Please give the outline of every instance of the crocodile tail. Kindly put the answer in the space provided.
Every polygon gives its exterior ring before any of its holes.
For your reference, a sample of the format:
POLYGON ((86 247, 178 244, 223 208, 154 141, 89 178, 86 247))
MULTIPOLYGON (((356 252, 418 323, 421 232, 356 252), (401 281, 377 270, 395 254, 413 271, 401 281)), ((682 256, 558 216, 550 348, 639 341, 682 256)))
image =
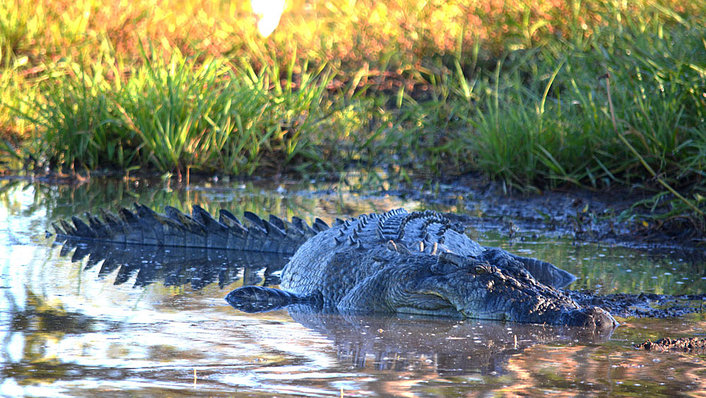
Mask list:
POLYGON ((253 313, 270 311, 278 309, 294 304, 302 304, 321 305, 321 300, 315 296, 302 296, 289 292, 277 289, 259 286, 244 286, 230 292, 225 298, 228 303, 235 308, 244 312, 253 313))
POLYGON ((98 215, 86 213, 85 220, 75 216, 70 221, 61 220, 52 224, 58 241, 64 241, 72 239, 133 244, 178 247, 196 247, 289 254, 293 254, 307 239, 330 227, 318 218, 311 227, 299 218, 293 217, 290 222, 271 215, 268 219, 262 219, 253 213, 245 212, 243 222, 226 210, 221 210, 217 220, 201 207, 193 206, 192 214, 188 215, 171 206, 165 207, 164 213, 158 213, 146 206, 136 203, 134 211, 122 207, 116 214, 101 210, 98 215))

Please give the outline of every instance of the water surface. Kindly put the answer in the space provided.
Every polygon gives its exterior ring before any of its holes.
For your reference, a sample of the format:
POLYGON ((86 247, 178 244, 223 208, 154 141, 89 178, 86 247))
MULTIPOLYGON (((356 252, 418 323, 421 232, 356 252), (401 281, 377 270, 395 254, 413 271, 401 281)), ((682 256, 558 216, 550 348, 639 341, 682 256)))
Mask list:
MULTIPOLYGON (((330 223, 336 218, 401 207, 413 210, 428 208, 425 204, 389 196, 347 192, 331 185, 302 182, 275 185, 255 182, 200 183, 187 188, 168 188, 162 181, 124 180, 97 181, 77 186, 60 186, 0 180, 0 373, 0 396, 123 396, 130 393, 142 396, 226 396, 241 395, 352 396, 562 395, 701 396, 706 388, 703 356, 676 353, 662 354, 639 351, 632 346, 649 338, 705 335, 706 321, 699 315, 670 319, 620 319, 624 324, 609 336, 589 336, 580 330, 496 322, 410 317, 356 317, 312 313, 295 308, 260 314, 244 314, 227 305, 223 298, 232 289, 244 284, 260 284, 274 278, 286 259, 262 255, 196 250, 136 250, 114 247, 101 259, 85 247, 53 245, 53 238, 44 236, 52 221, 101 207, 114 208, 137 201, 159 209, 168 204, 186 210, 195 203, 215 212, 220 206, 240 215, 245 209, 261 215, 298 216, 310 222, 317 216, 330 223)), ((510 240, 495 228, 479 225, 469 227, 468 233, 482 243, 551 261, 580 277, 572 288, 602 292, 689 294, 706 292, 706 265, 666 253, 661 255, 614 245, 575 243, 549 235, 516 233, 510 240)), ((436 205, 435 209, 463 211, 465 207, 436 205)))

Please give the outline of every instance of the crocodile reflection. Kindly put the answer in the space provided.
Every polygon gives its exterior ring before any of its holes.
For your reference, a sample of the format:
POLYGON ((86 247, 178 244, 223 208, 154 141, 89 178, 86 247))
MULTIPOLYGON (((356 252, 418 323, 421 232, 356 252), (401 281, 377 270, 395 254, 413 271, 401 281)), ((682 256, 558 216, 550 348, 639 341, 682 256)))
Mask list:
POLYGON ((106 277, 117 270, 114 282, 117 285, 127 282, 135 275, 134 286, 146 286, 155 282, 161 282, 166 286, 180 286, 190 284, 192 288, 197 290, 216 282, 221 289, 241 279, 245 285, 270 285, 279 283, 279 278, 273 274, 284 266, 288 259, 278 254, 202 248, 183 248, 179 247, 159 248, 129 244, 107 243, 95 243, 87 244, 69 239, 62 242, 55 242, 61 245, 60 255, 66 257, 70 255, 73 262, 86 259, 85 271, 100 264, 99 277, 106 277))
MULTIPOLYGON (((584 344, 593 341, 601 341, 610 337, 609 333, 598 334, 579 328, 473 320, 464 320, 417 316, 357 316, 318 311, 309 305, 293 305, 286 308, 296 322, 325 336, 334 343, 340 361, 356 367, 371 367, 398 371, 432 366, 436 372, 451 374, 472 371, 490 374, 504 373, 503 368, 509 357, 535 344, 570 344, 576 340, 584 344)), ((62 244, 60 255, 71 256, 72 262, 86 260, 85 270, 101 265, 97 275, 104 278, 115 273, 114 284, 122 284, 134 278, 134 286, 145 286, 158 281, 170 287, 190 284, 196 290, 215 282, 222 288, 242 279, 244 285, 275 285, 279 283, 278 271, 286 264, 288 258, 273 254, 207 249, 183 248, 160 249, 121 244, 85 244, 66 239, 62 244)))
MULTIPOLYGON (((475 371, 485 374, 500 374, 511 356, 537 344, 550 345, 593 344, 609 339, 612 331, 600 332, 590 329, 496 321, 462 320, 420 316, 378 315, 363 316, 322 311, 313 306, 293 304, 287 307, 290 315, 296 322, 325 336, 335 344, 339 361, 358 367, 374 367, 379 369, 406 370, 432 366, 435 372, 451 374, 475 371)), ((224 289, 241 280, 243 285, 271 286, 280 283, 278 273, 288 261, 286 257, 276 254, 193 248, 160 248, 112 243, 100 244, 86 244, 70 240, 61 242, 61 256, 71 256, 72 261, 86 261, 85 269, 96 267, 100 263, 99 276, 103 278, 115 273, 114 284, 122 284, 134 278, 134 286, 146 286, 157 281, 169 286, 191 285, 196 291, 214 282, 224 289)), ((694 302, 703 303, 704 297, 675 297, 663 295, 615 294, 600 297, 600 304, 609 308, 621 317, 652 317, 677 316, 700 310, 694 302), (677 299, 684 302, 662 302, 677 299), (654 307, 654 303, 667 305, 654 307)), ((595 295, 578 292, 569 292, 574 300, 591 305, 597 299, 595 295)))
POLYGON ((288 307, 289 313, 294 320, 306 327, 324 335, 334 343, 339 362, 359 368, 374 368, 378 370, 407 371, 431 368, 436 374, 447 375, 478 373, 485 375, 500 375, 506 373, 509 358, 536 344, 553 345, 569 345, 579 341, 581 345, 599 343, 608 339, 612 332, 594 333, 583 328, 563 326, 528 324, 508 322, 470 319, 462 320, 414 315, 385 316, 381 315, 347 315, 312 311, 310 306, 293 305, 288 307))

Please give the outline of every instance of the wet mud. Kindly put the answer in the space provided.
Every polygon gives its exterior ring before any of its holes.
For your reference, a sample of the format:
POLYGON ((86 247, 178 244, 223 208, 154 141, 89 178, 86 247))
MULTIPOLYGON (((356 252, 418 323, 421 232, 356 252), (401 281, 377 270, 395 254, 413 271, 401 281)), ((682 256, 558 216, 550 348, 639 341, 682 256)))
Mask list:
POLYGON ((647 293, 634 294, 618 293, 614 294, 600 295, 587 292, 565 290, 565 293, 582 306, 598 306, 608 311, 614 316, 622 318, 659 318, 678 317, 694 313, 702 313, 706 307, 706 294, 688 295, 671 295, 647 293))
POLYGON ((635 347, 646 351, 663 352, 682 352, 696 354, 706 354, 706 338, 700 337, 690 337, 674 338, 666 337, 654 341, 648 340, 638 345, 635 347))
MULTIPOLYGON (((648 211, 635 206, 638 202, 651 198, 652 193, 638 190, 633 191, 623 188, 614 188, 608 191, 594 191, 576 188, 548 191, 522 193, 509 189, 502 184, 476 175, 469 175, 436 185, 414 182, 408 188, 392 189, 386 193, 409 199, 418 200, 431 205, 454 206, 458 210, 449 215, 464 224, 483 225, 501 230, 511 239, 519 231, 534 231, 538 234, 568 237, 578 241, 617 243, 654 250, 680 251, 684 255, 695 256, 700 260, 706 258, 703 249, 706 245, 706 235, 687 219, 670 219, 656 222, 648 211)), ((655 215, 668 210, 657 208, 655 215)))

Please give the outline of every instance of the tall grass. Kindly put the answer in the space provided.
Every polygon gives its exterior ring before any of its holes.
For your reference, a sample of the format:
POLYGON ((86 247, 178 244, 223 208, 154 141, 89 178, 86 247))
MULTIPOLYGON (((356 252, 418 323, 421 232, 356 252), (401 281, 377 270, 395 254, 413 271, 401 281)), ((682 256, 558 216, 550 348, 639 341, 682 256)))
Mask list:
MULTIPOLYGON (((208 61, 196 66, 195 61, 175 55, 167 62, 156 61, 145 56, 145 63, 125 82, 125 88, 117 96, 117 107, 126 123, 127 130, 135 134, 140 141, 140 149, 147 161, 159 170, 166 171, 171 170, 178 171, 202 165, 199 158, 201 142, 210 131, 206 118, 210 112, 219 113, 214 107, 221 91, 220 79, 228 74, 227 66, 217 61, 208 61)), ((219 132, 226 127, 225 134, 230 134, 234 127, 217 125, 212 127, 219 132)))
POLYGON ((235 66, 226 59, 198 59, 183 56, 174 51, 166 62, 152 50, 144 52, 142 65, 125 73, 115 62, 97 63, 89 67, 76 63, 58 64, 52 72, 52 78, 42 84, 43 98, 32 112, 16 110, 24 119, 32 121, 43 138, 32 143, 27 149, 32 157, 52 166, 94 169, 103 167, 132 168, 149 164, 157 171, 181 173, 190 169, 229 174, 250 174, 259 169, 287 167, 292 162, 323 161, 315 147, 317 135, 357 113, 340 112, 347 104, 333 102, 326 94, 332 76, 324 65, 312 72, 292 58, 287 70, 283 72, 276 67, 263 68, 257 73, 246 61, 235 66))
POLYGON ((35 98, 28 99, 13 110, 24 120, 34 123, 35 132, 41 139, 31 140, 25 148, 28 156, 37 162, 37 166, 98 168, 105 167, 126 167, 134 157, 135 144, 123 133, 124 129, 112 103, 113 94, 120 90, 119 80, 108 79, 107 75, 120 73, 113 69, 105 70, 105 63, 97 63, 90 67, 83 67, 80 63, 68 62, 59 62, 53 66, 38 85, 40 94, 35 98))
POLYGON ((648 204, 669 218, 684 215, 703 227, 704 190, 706 51, 704 46, 705 4, 672 0, 617 1, 613 0, 497 2, 472 0, 418 2, 413 0, 338 2, 293 0, 272 37, 259 38, 246 2, 180 0, 117 2, 39 0, 35 12, 16 0, 0 5, 0 83, 0 130, 22 133, 32 127, 22 151, 41 165, 93 169, 103 167, 134 168, 147 166, 155 170, 181 172, 192 170, 238 174, 295 170, 303 173, 344 169, 351 165, 373 168, 382 165, 406 178, 411 172, 439 176, 479 170, 515 189, 532 192, 570 184, 598 190, 633 186, 656 194, 648 204), (601 77, 609 74, 610 91, 601 77))
POLYGON ((604 189, 613 185, 639 186, 658 193, 653 200, 663 202, 669 195, 678 198, 669 205, 682 208, 681 213, 692 213, 700 229, 704 229, 705 191, 703 160, 706 107, 703 97, 706 84, 706 50, 704 46, 703 18, 685 19, 659 8, 651 9, 647 16, 616 7, 611 14, 614 19, 605 21, 608 26, 578 44, 560 43, 523 54, 498 66, 495 76, 487 78, 485 95, 481 94, 478 103, 468 120, 476 128, 464 142, 474 147, 477 167, 521 190, 534 189, 566 183, 604 189), (612 88, 611 99, 601 77, 609 75, 612 88), (688 192, 688 198, 680 197, 676 190, 688 192))

